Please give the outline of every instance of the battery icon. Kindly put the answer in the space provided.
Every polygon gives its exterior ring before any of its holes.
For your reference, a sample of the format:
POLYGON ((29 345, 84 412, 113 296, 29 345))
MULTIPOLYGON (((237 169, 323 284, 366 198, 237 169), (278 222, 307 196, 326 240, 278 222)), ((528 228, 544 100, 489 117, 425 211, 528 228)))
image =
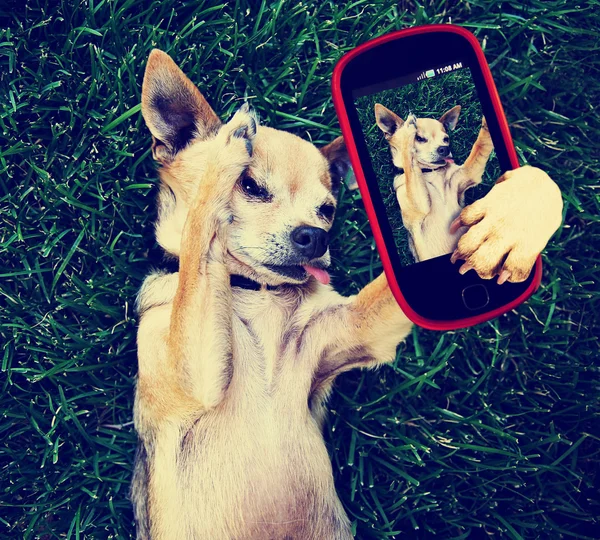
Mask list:
POLYGON ((431 78, 435 76, 435 71, 432 69, 426 71, 426 76, 427 78, 431 78))

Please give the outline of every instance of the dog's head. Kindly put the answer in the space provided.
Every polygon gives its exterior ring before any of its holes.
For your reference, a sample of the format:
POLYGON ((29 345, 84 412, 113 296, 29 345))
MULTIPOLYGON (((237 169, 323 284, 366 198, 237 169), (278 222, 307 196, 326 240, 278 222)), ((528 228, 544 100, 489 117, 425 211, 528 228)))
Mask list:
MULTIPOLYGON (((306 282, 311 275, 323 283, 329 281, 325 269, 330 265, 329 234, 335 212, 339 187, 350 166, 346 149, 341 136, 321 149, 295 135, 259 125, 255 136, 251 163, 239 179, 232 195, 227 236, 228 253, 227 262, 229 271, 272 285, 306 282)), ((165 53, 155 50, 149 57, 142 89, 142 114, 153 137, 152 154, 161 165, 160 174, 162 184, 159 200, 159 215, 156 227, 157 242, 169 253, 178 257, 183 227, 200 179, 210 158, 211 140, 215 138, 223 124, 197 88, 165 53)))
MULTIPOLYGON (((444 113, 438 120, 431 118, 417 118, 417 132, 415 138, 415 148, 417 161, 426 168, 437 169, 453 162, 448 132, 454 129, 458 121, 461 106, 457 105, 444 113)), ((375 114, 377 125, 383 132, 391 147, 394 163, 397 167, 405 168, 398 151, 400 139, 403 135, 404 120, 395 113, 378 103, 375 107, 375 114)))

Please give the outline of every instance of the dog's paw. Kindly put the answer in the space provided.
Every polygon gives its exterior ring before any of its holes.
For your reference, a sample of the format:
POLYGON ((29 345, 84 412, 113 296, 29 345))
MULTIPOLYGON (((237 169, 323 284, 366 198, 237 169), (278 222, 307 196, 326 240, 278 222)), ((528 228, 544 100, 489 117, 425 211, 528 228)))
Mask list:
POLYGON ((230 121, 221 128, 215 142, 218 147, 218 156, 220 173, 225 176, 231 181, 235 181, 244 171, 250 163, 253 152, 254 139, 257 132, 257 119, 255 114, 250 108, 247 102, 234 114, 230 121))
POLYGON ((232 217, 229 207, 236 183, 250 164, 253 152, 254 141, 257 131, 257 120, 255 115, 246 103, 233 116, 230 121, 222 126, 215 138, 205 143, 211 145, 207 151, 208 159, 205 165, 205 174, 197 189, 197 199, 206 201, 210 201, 210 205, 221 223, 228 223, 232 217))
POLYGON ((537 258, 562 221, 562 198, 558 187, 547 174, 539 169, 528 166, 504 173, 486 197, 465 208, 451 225, 450 232, 454 233, 462 226, 470 227, 461 238, 451 259, 453 263, 458 259, 466 261, 459 270, 462 275, 473 268, 481 278, 490 279, 499 274, 498 283, 511 282, 515 283, 524 281, 529 275, 537 258))
POLYGON ((228 144, 236 144, 235 138, 241 140, 244 144, 248 157, 252 157, 253 149, 253 141, 257 131, 257 122, 255 114, 250 108, 249 104, 246 102, 235 114, 230 123, 227 124, 228 128, 232 124, 230 133, 231 137, 228 144))
POLYGON ((415 139, 417 131, 417 120, 415 115, 410 113, 402 128, 402 136, 400 144, 400 150, 405 159, 415 153, 415 139))
POLYGON ((417 119, 415 115, 411 113, 407 118, 405 125, 405 129, 407 140, 410 144, 414 144, 414 140, 417 133, 417 119))

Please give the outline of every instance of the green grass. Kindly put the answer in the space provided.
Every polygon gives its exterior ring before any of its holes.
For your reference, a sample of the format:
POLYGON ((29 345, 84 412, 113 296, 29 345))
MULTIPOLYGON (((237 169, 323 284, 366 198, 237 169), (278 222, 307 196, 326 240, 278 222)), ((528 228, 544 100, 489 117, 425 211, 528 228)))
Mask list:
MULTIPOLYGON (((146 252, 152 245, 152 215, 155 172, 150 153, 150 138, 139 113, 141 79, 148 53, 154 45, 170 52, 224 118, 247 96, 266 124, 289 130, 321 145, 340 133, 329 93, 332 68, 343 53, 372 37, 420 23, 452 21, 473 30, 484 43, 522 161, 540 165, 560 183, 565 199, 565 223, 545 251, 543 285, 532 299, 504 317, 468 330, 440 333, 417 330, 400 348, 396 362, 376 372, 352 372, 338 380, 326 433, 340 495, 361 539, 385 539, 401 533, 410 538, 598 538, 600 377, 598 369, 600 206, 599 196, 600 4, 595 0, 573 4, 558 0, 431 2, 422 7, 411 1, 204 2, 164 0, 151 6, 140 0, 20 1, 0 15, 0 330, 1 348, 0 538, 132 538, 132 516, 127 496, 135 438, 130 421, 136 360, 133 300, 147 268, 146 252)), ((382 270, 357 192, 343 194, 334 243, 334 284, 344 293, 355 292, 382 270)))
MULTIPOLYGON (((406 265, 414 263, 414 258, 409 250, 407 232, 404 228, 396 194, 393 188, 393 182, 397 172, 393 164, 389 145, 375 121, 374 109, 375 103, 380 103, 397 114, 405 120, 411 112, 420 118, 439 118, 447 111, 457 105, 462 105, 457 125, 454 130, 449 131, 450 143, 453 156, 457 164, 463 164, 469 155, 480 131, 482 116, 481 107, 471 75, 467 68, 420 82, 362 97, 356 100, 357 113, 362 127, 373 168, 377 176, 379 188, 402 264, 406 265)), ((494 151, 488 162, 481 184, 466 191, 465 203, 469 204, 487 193, 502 173, 494 151)))

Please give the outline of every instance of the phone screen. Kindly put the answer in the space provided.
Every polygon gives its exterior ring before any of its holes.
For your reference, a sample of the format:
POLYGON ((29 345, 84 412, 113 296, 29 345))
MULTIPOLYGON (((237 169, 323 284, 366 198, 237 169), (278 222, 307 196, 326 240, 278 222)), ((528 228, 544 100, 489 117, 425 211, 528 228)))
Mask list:
POLYGON ((465 229, 450 233, 450 225, 464 207, 486 194, 502 173, 489 132, 483 125, 482 109, 470 69, 464 60, 458 60, 376 84, 352 89, 352 97, 401 264, 406 266, 452 253, 465 229))

